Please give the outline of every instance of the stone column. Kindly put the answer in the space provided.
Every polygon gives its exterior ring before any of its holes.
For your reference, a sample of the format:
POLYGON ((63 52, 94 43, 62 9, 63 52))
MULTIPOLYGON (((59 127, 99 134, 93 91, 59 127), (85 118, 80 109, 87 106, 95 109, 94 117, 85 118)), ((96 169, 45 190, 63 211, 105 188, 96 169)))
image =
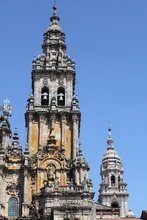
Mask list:
POLYGON ((80 169, 80 178, 81 184, 84 180, 83 169, 81 167, 80 169))
POLYGON ((44 115, 40 115, 39 122, 39 146, 42 146, 43 142, 43 129, 45 117, 44 115))
POLYGON ((72 115, 73 129, 72 127, 73 133, 73 145, 72 154, 74 160, 76 157, 76 151, 78 146, 79 136, 79 119, 77 115, 72 115))
POLYGON ((4 208, 3 203, 4 205, 3 201, 4 196, 5 197, 4 193, 5 191, 3 187, 4 187, 3 178, 3 174, 1 171, 0 176, 0 187, 1 185, 0 190, 0 216, 3 216, 4 214, 4 208))
POLYGON ((28 173, 29 172, 25 171, 24 176, 24 203, 27 203, 27 199, 28 189, 28 173))
POLYGON ((50 118, 50 123, 51 123, 50 127, 51 131, 50 129, 50 134, 51 136, 56 134, 54 132, 55 127, 56 117, 57 116, 53 113, 50 118))
POLYGON ((30 114, 28 116, 28 122, 27 135, 27 141, 30 154, 32 153, 31 148, 30 149, 31 145, 31 141, 32 131, 32 126, 33 116, 34 115, 30 114))
POLYGON ((75 171, 75 182, 78 186, 79 184, 79 173, 77 169, 75 171))
POLYGON ((22 207, 22 214, 23 218, 25 215, 26 217, 29 216, 28 200, 28 172, 26 169, 24 172, 24 195, 22 207))
POLYGON ((66 134, 65 136, 66 132, 66 116, 65 115, 61 115, 61 129, 62 131, 61 138, 62 136, 61 145, 64 149, 66 145, 66 134))

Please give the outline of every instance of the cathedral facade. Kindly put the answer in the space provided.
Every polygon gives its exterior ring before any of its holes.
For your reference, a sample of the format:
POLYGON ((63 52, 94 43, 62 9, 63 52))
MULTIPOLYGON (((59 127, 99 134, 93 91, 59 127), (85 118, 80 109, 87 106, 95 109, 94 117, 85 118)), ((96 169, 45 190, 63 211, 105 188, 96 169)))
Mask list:
POLYGON ((110 127, 108 131, 107 150, 102 159, 101 172, 102 182, 100 186, 98 202, 94 201, 94 193, 92 189, 92 180, 87 176, 90 168, 82 152, 82 147, 79 142, 81 114, 78 99, 75 93, 75 80, 76 76, 75 67, 75 63, 66 53, 65 35, 62 30, 59 24, 59 18, 56 12, 56 6, 54 6, 53 16, 50 18, 51 22, 50 26, 44 34, 44 38, 42 48, 44 52, 32 61, 32 94, 28 100, 25 116, 27 135, 25 151, 23 152, 20 144, 17 127, 12 135, 9 117, 11 113, 11 107, 7 99, 2 107, 2 114, 0 117, 0 212, 0 219, 29 219, 58 220, 94 220, 102 218, 119 218, 134 217, 133 213, 128 210, 128 193, 126 188, 127 184, 123 181, 123 167, 119 156, 115 151, 110 127), (12 136, 12 143, 10 140, 12 136))

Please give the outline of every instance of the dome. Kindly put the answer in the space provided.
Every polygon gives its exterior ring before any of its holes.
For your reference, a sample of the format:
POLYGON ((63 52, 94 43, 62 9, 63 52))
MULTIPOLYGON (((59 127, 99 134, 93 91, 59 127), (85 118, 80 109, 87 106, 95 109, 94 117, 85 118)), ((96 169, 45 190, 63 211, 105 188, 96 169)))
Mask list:
POLYGON ((115 151, 113 150, 115 149, 108 149, 104 155, 103 157, 103 161, 105 159, 109 159, 107 158, 111 159, 109 158, 116 159, 120 160, 120 157, 119 157, 117 152, 115 151))

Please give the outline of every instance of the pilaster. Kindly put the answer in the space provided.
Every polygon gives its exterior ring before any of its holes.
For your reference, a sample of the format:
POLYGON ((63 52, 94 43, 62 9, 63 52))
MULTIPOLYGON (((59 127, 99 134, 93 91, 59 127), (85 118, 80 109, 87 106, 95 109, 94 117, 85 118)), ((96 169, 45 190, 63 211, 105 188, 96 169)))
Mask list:
POLYGON ((61 132, 62 130, 61 138, 62 136, 61 146, 65 148, 66 138, 66 116, 67 115, 63 114, 61 116, 61 132))
POLYGON ((73 124, 72 131, 73 139, 72 154, 74 160, 76 157, 76 153, 78 145, 79 139, 79 116, 77 114, 73 114, 72 117, 72 126, 73 124))
POLYGON ((33 117, 33 113, 27 113, 27 125, 28 123, 27 132, 27 141, 30 154, 31 156, 32 154, 32 148, 31 147, 32 141, 31 137, 32 139, 32 129, 33 117))

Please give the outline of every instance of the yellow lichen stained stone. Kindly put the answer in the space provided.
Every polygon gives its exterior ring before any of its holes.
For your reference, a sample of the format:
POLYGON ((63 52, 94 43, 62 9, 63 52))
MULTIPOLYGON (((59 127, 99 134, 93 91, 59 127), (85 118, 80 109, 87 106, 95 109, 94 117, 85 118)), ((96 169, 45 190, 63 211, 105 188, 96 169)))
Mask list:
POLYGON ((38 124, 32 124, 32 129, 31 144, 31 150, 32 154, 36 154, 38 151, 38 141, 39 135, 38 128, 38 124))

